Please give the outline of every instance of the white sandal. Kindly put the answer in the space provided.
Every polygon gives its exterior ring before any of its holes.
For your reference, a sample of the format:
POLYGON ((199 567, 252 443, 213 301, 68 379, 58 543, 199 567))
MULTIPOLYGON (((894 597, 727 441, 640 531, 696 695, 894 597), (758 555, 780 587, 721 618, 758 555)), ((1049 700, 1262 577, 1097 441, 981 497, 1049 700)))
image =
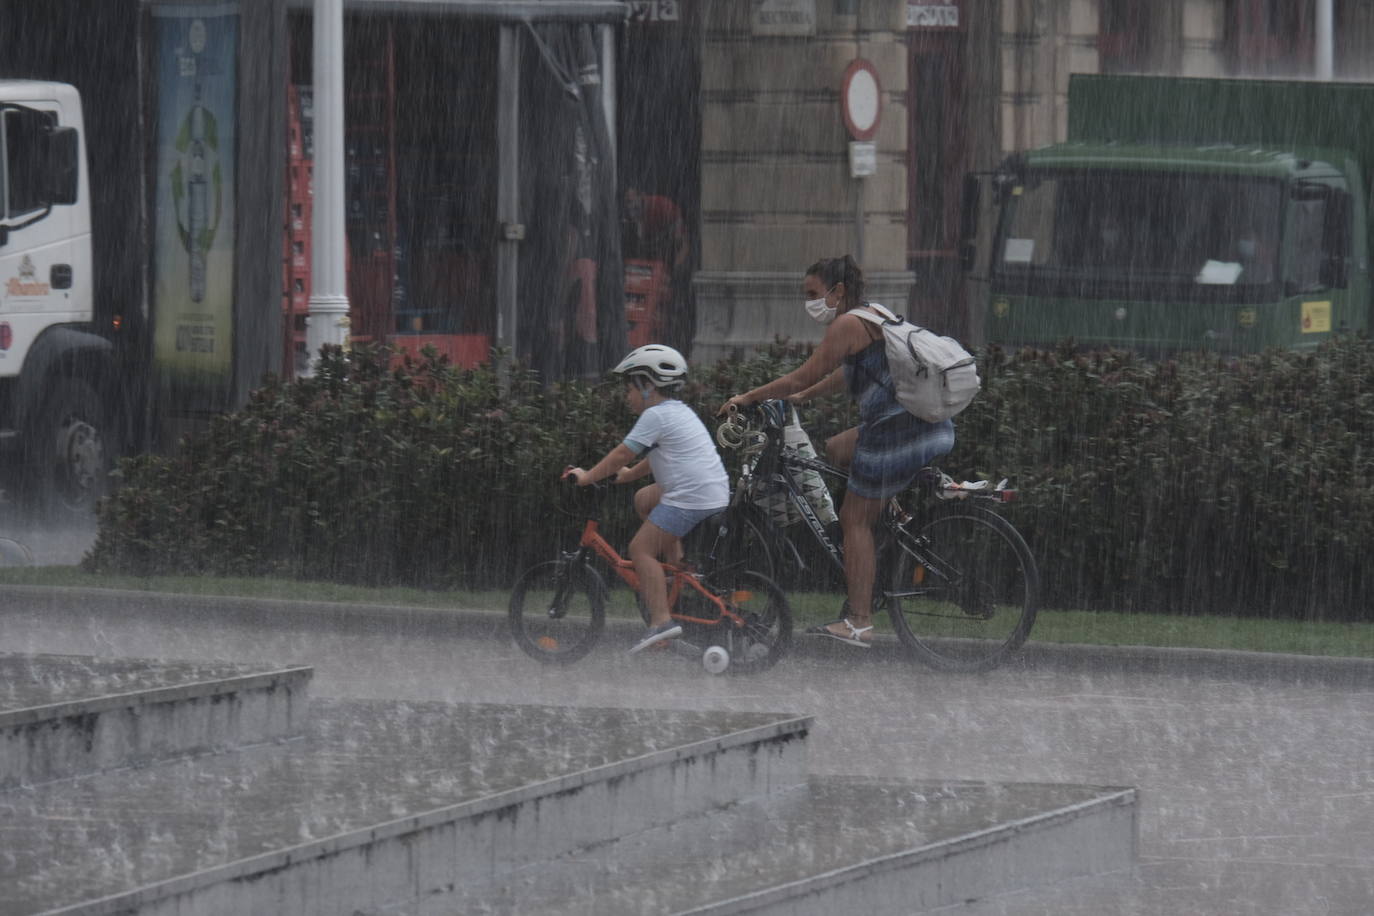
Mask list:
POLYGON ((825 636, 847 644, 870 649, 872 641, 862 639, 863 635, 873 630, 873 626, 857 627, 845 616, 832 621, 807 628, 808 634, 825 636), (843 623, 849 632, 843 634, 838 634, 828 628, 837 623, 843 623))

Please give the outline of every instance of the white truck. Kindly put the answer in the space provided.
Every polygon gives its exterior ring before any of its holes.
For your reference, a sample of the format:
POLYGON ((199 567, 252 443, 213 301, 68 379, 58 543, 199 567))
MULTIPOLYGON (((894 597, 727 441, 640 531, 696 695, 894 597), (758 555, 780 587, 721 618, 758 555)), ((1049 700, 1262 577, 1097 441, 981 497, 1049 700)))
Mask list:
POLYGON ((120 326, 119 310, 108 304, 98 308, 82 102, 74 86, 47 81, 1 80, 0 85, 0 455, 10 501, 58 519, 89 515, 104 489, 117 445, 119 391, 123 382, 115 342, 120 326))

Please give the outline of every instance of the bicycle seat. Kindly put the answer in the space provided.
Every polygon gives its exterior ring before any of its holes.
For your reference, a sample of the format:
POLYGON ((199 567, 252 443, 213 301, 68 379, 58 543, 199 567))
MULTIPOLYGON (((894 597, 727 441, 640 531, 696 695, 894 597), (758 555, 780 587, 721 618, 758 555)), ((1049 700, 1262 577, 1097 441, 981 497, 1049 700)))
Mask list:
POLYGON ((683 540, 684 554, 689 561, 696 562, 709 555, 716 541, 720 537, 727 524, 728 516, 727 510, 722 510, 696 525, 683 540))

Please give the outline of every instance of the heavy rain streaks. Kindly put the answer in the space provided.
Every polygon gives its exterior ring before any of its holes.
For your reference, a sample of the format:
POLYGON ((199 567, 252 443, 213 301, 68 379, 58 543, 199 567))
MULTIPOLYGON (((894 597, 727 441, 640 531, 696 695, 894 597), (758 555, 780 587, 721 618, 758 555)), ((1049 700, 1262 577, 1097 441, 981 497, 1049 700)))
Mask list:
POLYGON ((1158 914, 1180 912, 1308 913, 1316 900, 1330 901, 1330 912, 1358 913, 1374 887, 1374 874, 1360 855, 1374 787, 1361 761, 1371 737, 1361 712, 1372 690, 1362 668, 1316 661, 1259 669, 1255 656, 1190 656, 1127 650, 1067 651, 974 677, 935 673, 879 650, 858 660, 803 646, 763 676, 709 677, 696 663, 665 652, 630 658, 608 643, 571 668, 548 668, 525 657, 502 634, 500 615, 375 609, 352 611, 239 602, 197 604, 131 596, 87 610, 51 594, 26 599, 6 616, 7 641, 17 651, 212 659, 249 657, 279 664, 309 660, 316 665, 316 694, 344 698, 636 708, 652 720, 652 709, 795 712, 815 716, 809 768, 817 774, 986 781, 1135 785, 1141 793, 1139 865, 1133 870, 983 901, 968 912, 1009 916, 1047 912, 1158 914))

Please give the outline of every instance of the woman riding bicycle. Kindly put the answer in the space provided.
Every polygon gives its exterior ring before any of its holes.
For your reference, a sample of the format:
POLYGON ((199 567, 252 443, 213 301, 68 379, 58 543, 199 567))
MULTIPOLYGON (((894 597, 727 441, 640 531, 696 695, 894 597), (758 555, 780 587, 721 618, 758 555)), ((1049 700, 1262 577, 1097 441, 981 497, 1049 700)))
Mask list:
POLYGON ((834 436, 827 443, 827 457, 832 463, 849 468, 849 481, 839 515, 843 536, 847 600, 837 620, 807 629, 808 633, 830 637, 854 646, 869 647, 872 641, 872 598, 876 567, 873 528, 887 499, 910 486, 921 469, 952 449, 955 431, 950 420, 930 424, 909 413, 896 401, 886 355, 883 334, 876 325, 854 313, 865 308, 863 272, 849 255, 818 261, 805 274, 803 288, 808 315, 828 326, 823 339, 805 362, 794 371, 750 391, 730 398, 719 412, 773 398, 788 398, 796 402, 846 390, 859 406, 859 425, 834 436))
POLYGON ((635 507, 643 522, 628 548, 640 585, 640 591, 651 617, 647 633, 629 650, 635 653, 657 642, 682 635, 682 627, 670 618, 665 574, 658 558, 679 562, 682 556, 681 539, 703 520, 723 510, 729 502, 729 480, 710 434, 694 411, 673 396, 686 379, 688 365, 678 350, 654 343, 634 349, 611 372, 625 382, 625 403, 639 418, 626 438, 588 471, 576 466, 565 472, 582 487, 613 476, 618 484, 638 479, 652 471, 656 482, 635 493, 635 507))

